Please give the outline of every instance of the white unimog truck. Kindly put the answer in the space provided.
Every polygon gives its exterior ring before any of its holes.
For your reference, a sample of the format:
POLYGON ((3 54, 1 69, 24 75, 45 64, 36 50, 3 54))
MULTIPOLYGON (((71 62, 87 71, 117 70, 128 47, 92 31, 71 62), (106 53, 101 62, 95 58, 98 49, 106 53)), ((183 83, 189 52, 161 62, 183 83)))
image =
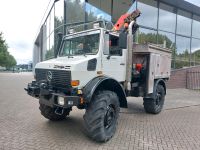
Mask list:
POLYGON ((56 58, 38 63, 35 67, 35 80, 28 84, 26 90, 28 94, 39 99, 40 109, 42 115, 46 118, 53 121, 62 120, 68 116, 74 105, 79 109, 86 109, 85 114, 83 117, 88 135, 93 139, 100 142, 106 142, 113 136, 116 130, 120 109, 120 107, 127 108, 127 101, 126 97, 130 96, 139 97, 143 97, 144 103, 144 108, 147 113, 157 114, 160 113, 163 107, 166 93, 166 88, 165 81, 169 79, 170 75, 171 61, 171 51, 168 49, 159 47, 152 44, 146 44, 142 45, 133 43, 133 38, 138 27, 135 22, 135 18, 128 23, 128 28, 127 28, 120 32, 106 29, 105 21, 102 28, 98 22, 94 22, 92 29, 85 28, 85 30, 78 32, 74 30, 70 29, 71 32, 64 36, 63 36, 60 48, 56 58))

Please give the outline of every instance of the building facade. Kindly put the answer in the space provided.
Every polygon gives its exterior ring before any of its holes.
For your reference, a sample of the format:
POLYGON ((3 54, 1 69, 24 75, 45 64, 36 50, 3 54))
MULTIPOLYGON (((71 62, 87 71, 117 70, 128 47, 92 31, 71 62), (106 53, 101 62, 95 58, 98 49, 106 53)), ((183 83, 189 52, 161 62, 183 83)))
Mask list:
POLYGON ((137 23, 141 26, 140 27, 135 37, 135 42, 142 43, 153 43, 166 46, 168 48, 172 49, 172 69, 182 68, 192 66, 200 65, 200 7, 183 0, 136 0, 138 1, 130 0, 54 0, 49 6, 49 10, 42 24, 38 35, 34 44, 33 57, 33 67, 38 62, 53 58, 55 57, 55 51, 58 45, 57 34, 60 32, 66 35, 66 28, 75 24, 102 19, 110 21, 114 24, 122 14, 131 12, 136 9, 138 9, 142 12, 141 16, 137 19, 137 23))

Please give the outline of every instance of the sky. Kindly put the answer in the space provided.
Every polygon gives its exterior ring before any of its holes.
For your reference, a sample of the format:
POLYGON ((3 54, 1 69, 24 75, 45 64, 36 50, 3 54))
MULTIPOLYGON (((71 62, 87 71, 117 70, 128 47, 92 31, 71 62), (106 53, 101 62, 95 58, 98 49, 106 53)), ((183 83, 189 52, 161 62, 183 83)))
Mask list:
POLYGON ((8 50, 12 56, 13 55, 17 61, 18 64, 27 63, 31 60, 32 60, 32 54, 33 44, 37 35, 42 18, 50 0, 0 0, 0 32, 3 32, 3 36, 7 43, 9 48, 8 49, 8 50))

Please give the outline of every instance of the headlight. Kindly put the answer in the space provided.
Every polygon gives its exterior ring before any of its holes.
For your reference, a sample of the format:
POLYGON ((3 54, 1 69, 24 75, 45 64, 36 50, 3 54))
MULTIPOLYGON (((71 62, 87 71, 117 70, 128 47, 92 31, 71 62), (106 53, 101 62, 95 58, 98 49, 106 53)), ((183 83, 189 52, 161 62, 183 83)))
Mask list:
POLYGON ((65 104, 64 97, 58 97, 58 104, 62 106, 65 104))

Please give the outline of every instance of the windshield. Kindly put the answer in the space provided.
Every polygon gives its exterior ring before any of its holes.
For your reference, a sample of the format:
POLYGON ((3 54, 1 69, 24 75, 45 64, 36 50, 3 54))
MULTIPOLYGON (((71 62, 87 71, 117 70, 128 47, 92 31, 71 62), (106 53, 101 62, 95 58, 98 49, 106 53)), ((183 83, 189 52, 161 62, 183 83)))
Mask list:
POLYGON ((99 38, 100 34, 98 33, 99 34, 82 35, 83 36, 74 37, 67 39, 65 39, 60 53, 60 56, 67 56, 84 55, 93 55, 97 54, 97 53, 99 49, 99 38))

